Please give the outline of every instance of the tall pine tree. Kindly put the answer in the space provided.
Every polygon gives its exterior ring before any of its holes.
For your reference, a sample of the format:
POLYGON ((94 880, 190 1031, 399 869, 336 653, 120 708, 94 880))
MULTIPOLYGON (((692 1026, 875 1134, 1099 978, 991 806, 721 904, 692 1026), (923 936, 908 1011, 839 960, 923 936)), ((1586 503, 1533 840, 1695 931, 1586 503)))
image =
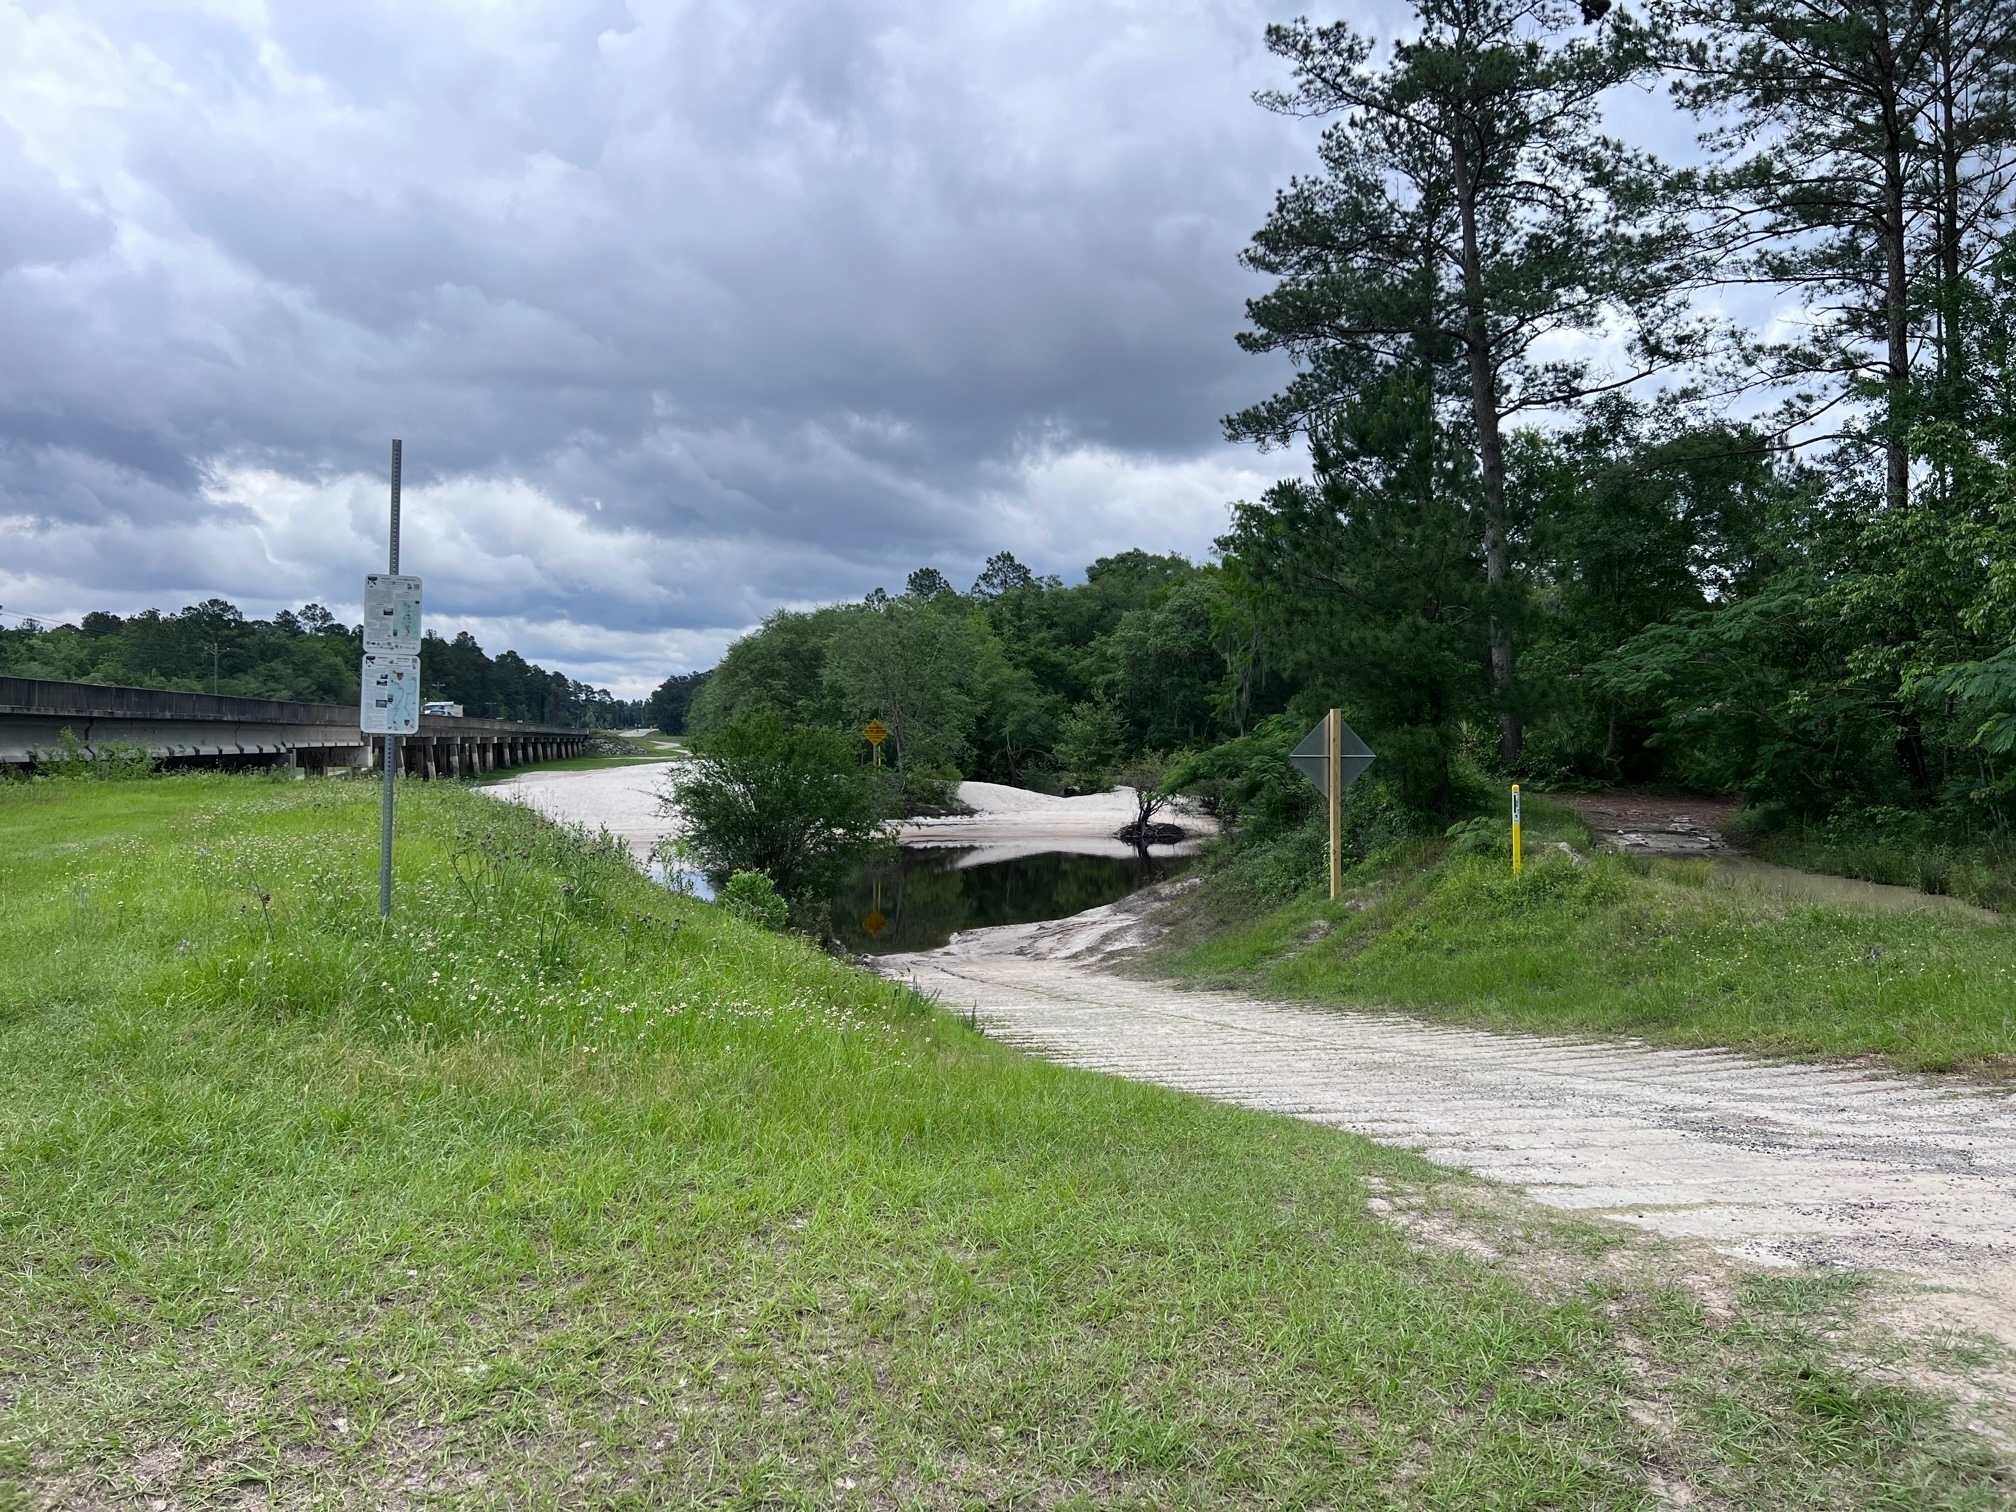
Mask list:
POLYGON ((1425 371, 1439 417, 1473 452, 1474 514, 1486 583, 1490 677, 1505 761, 1518 760, 1522 739, 1515 636, 1520 610, 1506 493, 1505 431, 1510 423, 1571 407, 1593 394, 1625 386, 1680 359, 1692 347, 1680 312, 1692 273, 1686 229, 1658 216, 1658 166, 1601 131, 1602 101, 1651 67, 1643 29, 1595 21, 1558 0, 1418 0, 1418 30, 1379 61, 1373 40, 1345 24, 1271 26, 1268 45, 1293 66, 1294 87, 1261 100, 1275 110, 1331 119, 1321 142, 1322 173, 1285 188, 1245 259, 1279 284, 1249 305, 1248 350, 1288 352, 1299 370, 1284 392, 1227 420, 1231 437, 1281 443, 1299 435, 1319 440, 1359 393, 1397 367, 1425 371), (1565 355, 1564 335, 1623 336, 1627 357, 1615 369, 1565 355))

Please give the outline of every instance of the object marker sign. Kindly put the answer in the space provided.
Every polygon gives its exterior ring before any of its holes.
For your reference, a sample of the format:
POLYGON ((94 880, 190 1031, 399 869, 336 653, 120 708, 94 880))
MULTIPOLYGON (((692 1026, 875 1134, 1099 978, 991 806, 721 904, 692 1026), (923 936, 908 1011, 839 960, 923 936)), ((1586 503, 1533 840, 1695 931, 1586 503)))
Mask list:
POLYGON ((1342 794, 1375 759, 1373 753, 1343 720, 1341 710, 1333 708, 1290 754, 1291 764, 1327 798, 1329 841, 1329 895, 1333 902, 1342 895, 1342 794))
MULTIPOLYGON (((1332 756, 1329 744, 1330 719, 1326 718, 1315 726, 1289 756, 1296 769, 1321 792, 1329 794, 1329 772, 1332 756)), ((1337 764, 1340 770, 1340 789, 1346 789, 1374 762, 1374 754, 1348 725, 1338 719, 1337 726, 1339 737, 1337 764)))

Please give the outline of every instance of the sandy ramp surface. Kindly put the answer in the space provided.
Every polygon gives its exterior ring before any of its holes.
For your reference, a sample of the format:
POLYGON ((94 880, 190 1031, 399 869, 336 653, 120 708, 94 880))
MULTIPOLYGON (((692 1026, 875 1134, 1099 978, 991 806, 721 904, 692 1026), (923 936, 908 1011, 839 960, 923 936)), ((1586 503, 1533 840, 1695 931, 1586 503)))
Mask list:
POLYGON ((573 771, 526 772, 476 789, 501 800, 524 803, 556 822, 582 825, 592 832, 605 828, 624 840, 640 864, 649 864, 652 848, 662 839, 677 832, 676 823, 659 813, 659 797, 672 764, 670 760, 573 771))
POLYGON ((1939 1313, 2016 1345, 2016 1098, 1985 1087, 1833 1066, 1765 1063, 1735 1054, 1500 1034, 1432 1025, 1393 1014, 1328 1010, 1130 979, 1099 968, 1101 955, 1153 933, 1144 901, 1131 900, 1062 921, 964 933, 941 951, 886 957, 884 966, 1004 1040, 1053 1059, 1356 1132, 1517 1187, 1551 1206, 1614 1218, 1763 1264, 1816 1263, 1893 1271, 1950 1292, 1939 1313))

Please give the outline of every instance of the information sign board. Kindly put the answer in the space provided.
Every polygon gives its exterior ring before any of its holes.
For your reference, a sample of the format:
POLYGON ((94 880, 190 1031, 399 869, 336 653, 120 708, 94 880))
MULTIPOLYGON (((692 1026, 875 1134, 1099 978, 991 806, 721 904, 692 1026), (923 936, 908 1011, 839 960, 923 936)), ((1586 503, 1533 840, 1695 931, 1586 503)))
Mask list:
POLYGON ((421 646, 421 579, 416 575, 368 574, 365 581, 363 634, 365 652, 417 656, 421 646))
POLYGON ((419 661, 416 655, 367 653, 363 656, 360 725, 362 734, 408 735, 418 733, 420 712, 420 682, 419 661))

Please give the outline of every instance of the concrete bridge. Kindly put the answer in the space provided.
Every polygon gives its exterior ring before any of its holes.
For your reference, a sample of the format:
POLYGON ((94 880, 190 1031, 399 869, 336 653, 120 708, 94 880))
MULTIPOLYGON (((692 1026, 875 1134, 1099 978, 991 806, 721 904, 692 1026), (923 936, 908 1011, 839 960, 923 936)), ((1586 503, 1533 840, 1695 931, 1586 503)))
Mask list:
MULTIPOLYGON (((0 676, 0 766, 25 766, 63 747, 62 731, 69 729, 90 759, 114 750, 143 749, 164 765, 283 766, 321 773, 333 768, 381 769, 384 739, 360 734, 357 706, 232 697, 0 676)), ((399 741, 404 774, 422 778, 471 776, 481 772, 584 754, 593 732, 520 722, 422 715, 419 733, 399 741)))

